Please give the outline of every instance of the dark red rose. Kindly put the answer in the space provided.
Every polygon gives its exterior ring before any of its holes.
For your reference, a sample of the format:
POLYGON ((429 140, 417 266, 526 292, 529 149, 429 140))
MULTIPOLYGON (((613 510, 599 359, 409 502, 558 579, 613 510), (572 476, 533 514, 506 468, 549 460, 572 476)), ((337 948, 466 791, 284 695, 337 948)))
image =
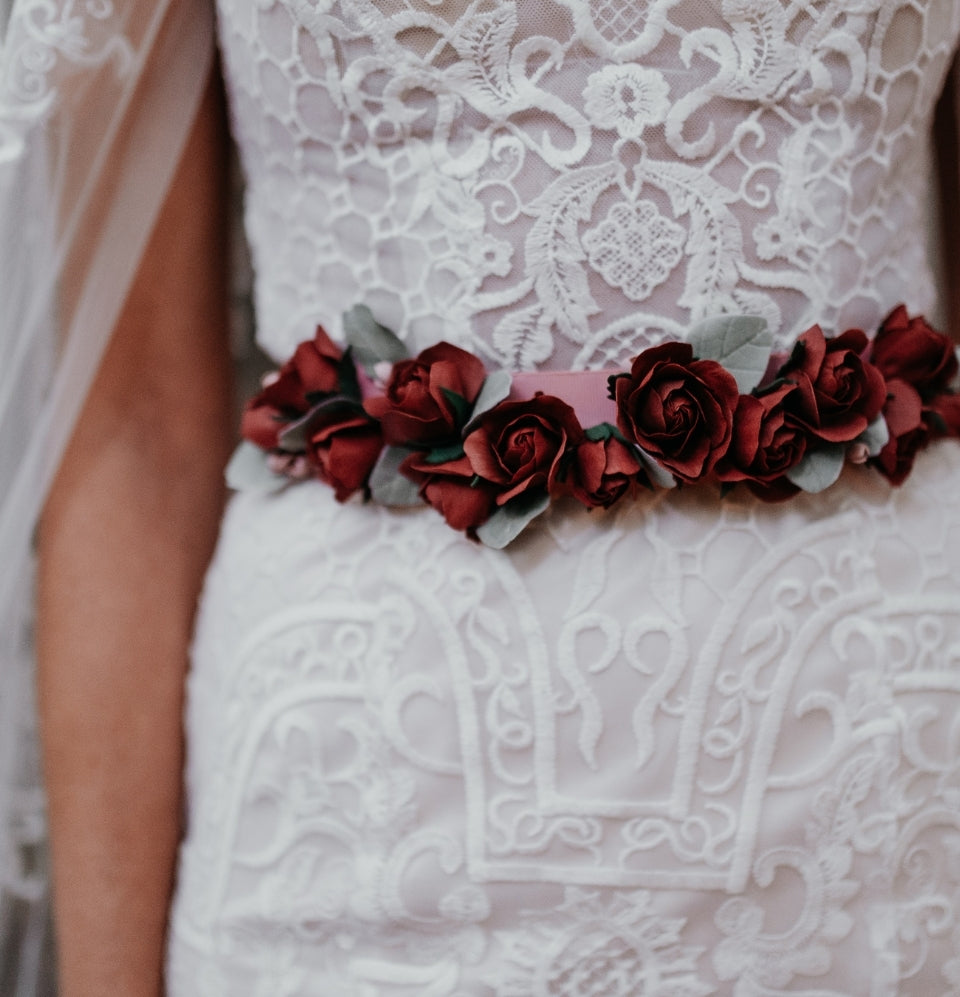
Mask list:
POLYGON ((801 489, 784 476, 768 482, 746 481, 747 488, 757 497, 763 501, 770 503, 782 502, 795 496, 800 493, 801 489))
POLYGON ((316 468, 318 477, 334 488, 337 500, 342 502, 366 486, 370 474, 381 452, 384 443, 379 424, 368 416, 358 403, 342 398, 337 398, 314 408, 303 426, 307 453, 316 468))
POLYGON ((806 430, 790 418, 786 403, 798 389, 795 385, 786 384, 759 397, 740 395, 735 413, 733 434, 728 450, 716 467, 716 477, 725 482, 745 481, 769 485, 799 463, 806 453, 808 438, 806 430))
POLYGON ((322 327, 318 326, 313 340, 301 343, 290 360, 286 362, 263 389, 247 403, 242 419, 241 436, 267 451, 279 448, 279 435, 287 424, 304 416, 315 403, 312 397, 338 391, 338 373, 342 351, 329 338, 322 327))
POLYGON ((583 431, 572 408, 554 396, 538 395, 529 401, 501 403, 482 415, 475 428, 464 441, 464 450, 475 473, 482 478, 499 486, 498 506, 530 489, 554 490, 562 459, 569 449, 578 446, 584 438, 583 431))
POLYGON ((466 456, 438 465, 428 463, 422 453, 414 453, 402 463, 401 472, 419 485, 421 498, 440 513, 451 527, 475 537, 475 530, 488 520, 496 505, 497 486, 487 482, 479 480, 466 456))
POLYGON ((636 442, 665 468, 684 481, 693 482, 707 475, 726 451, 731 439, 733 416, 739 394, 735 378, 716 361, 694 359, 691 345, 683 343, 667 343, 646 350, 633 360, 630 374, 616 378, 614 388, 618 411, 618 427, 628 439, 636 442))
POLYGON ((883 414, 889 430, 890 438, 877 457, 871 459, 875 467, 895 485, 901 484, 912 468, 916 453, 926 445, 930 437, 929 431, 924 424, 922 401, 916 389, 904 380, 894 378, 887 382, 888 397, 883 409, 883 414))
POLYGON ((467 412, 458 410, 456 400, 450 394, 460 397, 468 407, 473 405, 487 375, 482 362, 469 353, 444 341, 422 352, 417 358, 395 363, 384 395, 369 398, 363 403, 367 412, 382 422, 384 436, 388 443, 399 445, 429 446, 439 444, 457 437, 467 412))
POLYGON ((869 342, 861 330, 849 330, 837 337, 826 340, 819 326, 814 326, 800 337, 791 357, 779 372, 779 376, 797 384, 799 390, 790 397, 791 415, 807 427, 811 434, 827 442, 848 442, 856 438, 882 410, 886 396, 885 380, 878 369, 862 358, 869 342))
POLYGON ((605 439, 593 440, 585 439, 574 449, 566 483, 566 490, 586 506, 607 508, 623 496, 632 492, 640 482, 647 483, 646 476, 632 446, 625 444, 613 434, 605 439))
POLYGON ((958 362, 953 342, 949 337, 932 329, 922 316, 910 318, 902 304, 885 319, 873 342, 871 360, 887 380, 898 378, 912 385, 925 401, 934 394, 945 390, 958 372, 958 362))
POLYGON ((929 430, 933 438, 951 437, 960 438, 960 395, 948 395, 942 394, 934 397, 928 406, 924 408, 924 423, 929 430))

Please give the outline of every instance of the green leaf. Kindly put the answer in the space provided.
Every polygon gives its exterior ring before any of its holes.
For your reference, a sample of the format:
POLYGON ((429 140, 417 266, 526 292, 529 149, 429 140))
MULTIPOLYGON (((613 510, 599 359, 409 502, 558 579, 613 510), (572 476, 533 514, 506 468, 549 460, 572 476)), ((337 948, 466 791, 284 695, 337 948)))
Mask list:
POLYGON ((289 423, 279 434, 279 446, 287 452, 298 453, 308 449, 310 429, 317 423, 320 416, 333 415, 341 413, 345 416, 364 412, 358 401, 342 395, 327 395, 325 400, 315 405, 305 414, 298 419, 289 423))
POLYGON ((820 492, 836 482, 843 468, 846 448, 844 444, 831 444, 819 449, 808 452, 802 460, 793 468, 786 472, 786 477, 795 485, 804 491, 810 493, 820 492))
POLYGON ((614 435, 615 427, 609 423, 605 422, 585 429, 585 436, 590 442, 606 441, 614 435))
POLYGON ((267 493, 278 490, 288 484, 289 480, 286 476, 274 474, 267 466, 267 453, 249 441, 244 440, 238 445, 226 467, 225 476, 228 487, 237 491, 244 491, 256 493, 267 493))
POLYGON ((509 395, 512 385, 512 378, 509 372, 504 370, 499 370, 488 374, 474 404, 472 413, 463 430, 463 435, 466 436, 481 415, 505 399, 509 395))
POLYGON ((360 402, 361 398, 361 392, 354 359, 352 347, 348 347, 343 354, 337 366, 337 381, 339 393, 360 402))
POLYGON ((407 358, 409 354, 405 345, 392 331, 376 322, 369 308, 364 305, 357 305, 343 314, 343 326, 345 337, 357 362, 369 369, 384 361, 393 363, 407 358))
POLYGON ((775 391, 789 383, 795 384, 797 382, 783 377, 776 377, 775 379, 761 387, 757 387, 753 389, 752 393, 754 397, 761 398, 775 391))
POLYGON ((856 442, 864 443, 867 447, 869 456, 874 457, 878 455, 889 440, 890 436, 886 421, 882 415, 878 415, 857 438, 856 442))
POLYGON ((634 445, 637 455, 652 484, 663 489, 671 489, 677 487, 677 482, 672 473, 663 467, 649 454, 638 445, 634 445))
POLYGON ((937 412, 933 410, 928 410, 925 414, 925 418, 936 435, 949 435, 949 428, 943 417, 937 412))
POLYGON ((613 437, 626 445, 630 446, 630 443, 617 426, 608 422, 604 422, 585 430, 585 434, 588 440, 593 441, 606 441, 613 437))
POLYGON ((471 407, 466 398, 457 392, 447 388, 441 388, 441 392, 450 404, 454 414, 455 423, 458 427, 464 425, 469 417, 471 412, 471 407))
POLYGON ((425 462, 432 465, 438 465, 459 459, 464 456, 464 449, 461 441, 457 441, 446 446, 436 447, 430 450, 425 456, 425 462))
POLYGON ((778 378, 786 366, 796 368, 802 367, 806 352, 806 344, 801 340, 797 340, 786 362, 780 368, 778 372, 778 378))
POLYGON ((281 449, 291 453, 304 452, 307 448, 308 442, 307 438, 310 421, 315 410, 316 405, 309 413, 290 423, 278 434, 278 441, 281 449))
POLYGON ((699 323, 690 331, 688 339, 697 358, 718 361, 733 375, 742 394, 748 394, 760 381, 766 370, 772 350, 773 338, 765 319, 755 316, 733 316, 725 315, 707 319, 699 323))
POLYGON ((417 485, 402 475, 400 465, 414 451, 408 447, 386 446, 382 452, 371 473, 369 484, 371 496, 376 502, 386 506, 405 506, 418 505, 422 503, 417 485))
POLYGON ((487 546, 497 549, 503 549, 518 536, 529 523, 546 509, 550 503, 549 495, 541 490, 530 493, 524 493, 516 497, 497 510, 476 532, 479 539, 487 546))

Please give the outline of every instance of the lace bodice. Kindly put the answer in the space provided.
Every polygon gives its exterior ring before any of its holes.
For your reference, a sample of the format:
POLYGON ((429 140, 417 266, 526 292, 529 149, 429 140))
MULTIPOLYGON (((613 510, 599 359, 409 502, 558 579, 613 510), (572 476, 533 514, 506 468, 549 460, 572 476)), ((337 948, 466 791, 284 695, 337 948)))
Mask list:
POLYGON ((681 336, 692 321, 719 312, 763 314, 783 345, 816 320, 830 329, 873 325, 900 299, 919 312, 935 309, 936 293, 927 254, 930 187, 929 122, 960 27, 960 5, 949 0, 371 0, 220 0, 221 31, 237 135, 248 180, 247 222, 253 250, 262 344, 282 357, 320 321, 336 332, 340 311, 361 300, 418 348, 443 338, 474 349, 491 365, 516 369, 601 367, 624 360, 649 343, 681 336))

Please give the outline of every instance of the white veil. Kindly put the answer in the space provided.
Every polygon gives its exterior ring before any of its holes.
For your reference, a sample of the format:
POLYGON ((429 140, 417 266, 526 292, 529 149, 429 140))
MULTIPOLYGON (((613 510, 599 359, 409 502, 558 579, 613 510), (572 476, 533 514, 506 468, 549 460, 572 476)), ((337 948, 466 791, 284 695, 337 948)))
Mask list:
POLYGON ((35 742, 30 619, 33 599, 31 558, 34 525, 60 457, 126 295, 191 124, 210 69, 212 10, 203 0, 11 0, 4 11, 6 23, 0 60, 0 991, 7 997, 34 997, 45 987, 46 899, 43 802, 35 742))

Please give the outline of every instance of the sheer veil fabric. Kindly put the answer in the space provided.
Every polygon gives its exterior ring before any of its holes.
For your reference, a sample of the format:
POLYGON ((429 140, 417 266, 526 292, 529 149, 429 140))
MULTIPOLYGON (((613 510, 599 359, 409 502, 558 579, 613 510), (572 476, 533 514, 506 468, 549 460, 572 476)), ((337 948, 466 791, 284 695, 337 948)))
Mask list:
POLYGON ((13 997, 40 993, 46 908, 42 854, 44 818, 33 723, 30 636, 32 530, 61 454, 131 282, 157 212, 170 181, 211 67, 212 11, 208 4, 178 0, 9 0, 1 22, 5 27, 0 68, 0 390, 0 992, 13 997))

